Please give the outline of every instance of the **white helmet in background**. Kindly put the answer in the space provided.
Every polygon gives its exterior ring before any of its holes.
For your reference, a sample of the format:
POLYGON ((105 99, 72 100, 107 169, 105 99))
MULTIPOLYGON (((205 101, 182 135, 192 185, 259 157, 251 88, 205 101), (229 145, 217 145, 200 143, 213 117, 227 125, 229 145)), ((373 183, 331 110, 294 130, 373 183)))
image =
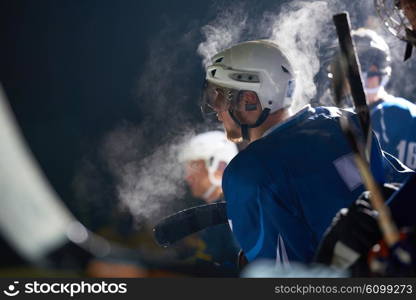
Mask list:
MULTIPOLYGON (((267 40, 257 40, 255 41, 249 41, 238 44, 217 54, 212 58, 213 64, 207 67, 202 103, 202 108, 203 112, 215 112, 228 110, 231 116, 237 124, 241 126, 244 138, 244 129, 257 127, 261 125, 267 117, 269 113, 272 113, 280 109, 289 107, 292 102, 292 98, 295 86, 293 69, 288 59, 274 42, 267 40), (234 111, 242 108, 238 105, 241 93, 245 91, 251 91, 256 93, 262 108, 263 112, 255 124, 242 124, 234 117, 234 111), (218 93, 222 93, 225 99, 226 103, 218 103, 218 93)), ((244 110, 251 110, 251 107, 246 106, 244 110)))
POLYGON ((214 175, 217 170, 221 167, 220 164, 223 163, 228 164, 238 152, 236 145, 228 140, 224 132, 218 131, 211 131, 194 136, 188 143, 186 143, 179 155, 179 160, 181 163, 198 160, 204 160, 208 173, 209 179, 211 183, 211 188, 205 193, 204 197, 209 197, 212 192, 218 187, 221 186, 221 180, 216 178, 214 175))

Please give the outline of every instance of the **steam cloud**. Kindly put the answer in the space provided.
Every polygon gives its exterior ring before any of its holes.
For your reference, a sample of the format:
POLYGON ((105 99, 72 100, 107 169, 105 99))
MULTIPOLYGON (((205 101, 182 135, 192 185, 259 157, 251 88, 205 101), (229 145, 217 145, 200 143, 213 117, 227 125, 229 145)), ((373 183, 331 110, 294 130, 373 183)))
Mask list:
POLYGON ((185 207, 182 198, 186 191, 182 173, 182 167, 178 162, 177 153, 183 141, 193 134, 196 127, 188 125, 198 122, 195 116, 199 116, 199 108, 195 100, 196 96, 188 92, 192 76, 188 76, 192 70, 199 66, 199 60, 195 55, 194 50, 198 42, 195 36, 197 29, 189 30, 185 34, 171 24, 167 24, 166 29, 160 32, 149 44, 149 52, 138 79, 137 90, 138 106, 131 108, 140 112, 142 117, 139 121, 124 122, 106 134, 99 146, 98 156, 86 158, 74 179, 73 185, 77 198, 92 201, 98 209, 103 209, 105 204, 99 205, 99 201, 111 194, 118 203, 121 210, 128 210, 139 225, 144 222, 153 223, 167 215, 185 207), (105 175, 111 177, 112 189, 108 188, 101 178, 105 175), (188 104, 194 100, 193 106, 188 104))
POLYGON ((312 2, 294 2, 283 9, 272 26, 273 30, 270 39, 274 40, 281 48, 291 62, 296 73, 296 81, 297 87, 294 96, 295 101, 292 106, 292 111, 297 111, 310 101, 316 95, 316 87, 314 81, 314 77, 318 73, 320 65, 319 56, 319 42, 323 40, 324 36, 328 31, 328 20, 330 20, 331 12, 327 2, 321 1, 316 1, 312 2))
POLYGON ((131 214, 142 221, 145 220, 152 222, 168 214, 173 212, 172 209, 175 205, 174 200, 180 199, 185 193, 182 167, 178 162, 178 153, 182 146, 182 140, 187 140, 189 136, 184 137, 178 141, 161 145, 154 151, 145 157, 141 158, 141 152, 142 148, 140 145, 144 139, 143 132, 138 128, 130 126, 124 126, 115 130, 108 135, 103 145, 103 154, 108 164, 108 168, 112 171, 117 181, 117 195, 121 202, 122 207, 127 208, 131 214))
POLYGON ((239 41, 243 30, 245 29, 247 20, 247 14, 244 10, 243 6, 235 7, 234 8, 222 11, 213 22, 202 27, 202 32, 206 40, 200 43, 196 51, 203 57, 203 65, 206 66, 210 64, 211 57, 221 50, 239 41))

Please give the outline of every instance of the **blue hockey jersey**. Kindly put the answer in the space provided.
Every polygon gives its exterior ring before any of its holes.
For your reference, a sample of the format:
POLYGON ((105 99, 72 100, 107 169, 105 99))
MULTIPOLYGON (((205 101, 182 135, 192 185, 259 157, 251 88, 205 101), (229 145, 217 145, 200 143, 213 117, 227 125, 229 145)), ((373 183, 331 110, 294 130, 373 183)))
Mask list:
POLYGON ((378 138, 382 149, 396 157, 410 168, 416 170, 416 105, 402 98, 393 97, 389 95, 385 100, 378 101, 370 106, 371 110, 372 127, 378 138))
MULTIPOLYGON (((223 190, 227 205, 227 212, 232 230, 249 261, 259 258, 275 259, 281 263, 291 261, 310 262, 324 232, 339 209, 350 205, 364 190, 361 178, 355 165, 351 151, 339 125, 340 114, 348 114, 351 118, 357 119, 352 113, 335 108, 320 107, 314 108, 308 106, 286 121, 274 128, 259 140, 253 142, 233 159, 225 171, 223 178, 223 190)), ((374 137, 372 161, 382 160, 383 156, 376 139, 374 137)), ((395 173, 386 162, 390 175, 395 173)))

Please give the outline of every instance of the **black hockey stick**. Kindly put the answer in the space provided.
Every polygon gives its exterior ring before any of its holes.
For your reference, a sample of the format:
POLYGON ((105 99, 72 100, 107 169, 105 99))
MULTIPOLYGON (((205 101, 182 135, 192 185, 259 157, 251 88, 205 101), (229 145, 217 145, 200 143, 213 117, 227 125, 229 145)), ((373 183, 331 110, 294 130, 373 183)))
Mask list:
POLYGON ((155 239, 159 245, 166 247, 180 240, 189 235, 209 227, 229 222, 226 215, 226 202, 218 202, 216 203, 208 204, 194 207, 180 211, 161 220, 153 229, 155 239))
POLYGON ((361 71, 360 66, 353 42, 352 38, 348 13, 344 12, 333 16, 333 20, 335 24, 340 47, 341 53, 341 68, 350 85, 350 89, 356 112, 359 118, 360 124, 362 128, 365 146, 365 155, 368 161, 371 150, 371 132, 370 113, 366 102, 366 98, 361 77, 361 71))
POLYGON ((356 111, 363 131, 364 139, 364 147, 360 145, 359 141, 348 121, 346 118, 341 118, 341 126, 352 148, 357 166, 363 179, 365 186, 371 193, 370 201, 374 209, 379 212, 379 225, 385 239, 389 245, 395 244, 399 239, 399 234, 396 226, 391 218, 390 211, 384 202, 384 198, 379 185, 374 179, 369 167, 371 148, 371 134, 370 115, 366 100, 365 94, 361 77, 360 66, 351 35, 350 25, 348 13, 344 12, 333 17, 337 32, 341 51, 340 59, 340 63, 336 65, 334 80, 335 100, 338 106, 341 104, 342 94, 344 90, 344 78, 348 79, 356 111))

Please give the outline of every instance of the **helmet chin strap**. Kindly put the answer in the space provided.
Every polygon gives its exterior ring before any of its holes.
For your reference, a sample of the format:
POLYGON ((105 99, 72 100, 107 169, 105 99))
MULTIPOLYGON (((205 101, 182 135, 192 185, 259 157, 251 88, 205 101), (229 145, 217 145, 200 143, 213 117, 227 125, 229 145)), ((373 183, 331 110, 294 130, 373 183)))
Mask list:
POLYGON ((232 111, 233 110, 228 110, 229 114, 235 123, 240 126, 243 140, 250 141, 250 137, 249 130, 251 128, 255 128, 261 125, 267 118, 270 112, 270 108, 265 108, 260 115, 255 123, 251 125, 242 123, 239 121, 232 111))
POLYGON ((211 186, 206 190, 202 196, 202 197, 204 200, 208 200, 211 197, 218 187, 219 186, 217 186, 213 184, 211 184, 211 186))
POLYGON ((206 190, 202 196, 203 199, 207 200, 211 197, 218 187, 221 187, 221 180, 220 180, 216 178, 215 177, 212 171, 213 170, 210 170, 208 176, 211 186, 206 190))
POLYGON ((387 93, 384 88, 385 87, 381 85, 377 87, 369 89, 370 88, 364 88, 365 93, 369 95, 373 95, 377 94, 380 98, 383 98, 386 93, 387 95, 387 93))
MULTIPOLYGON (((364 92, 367 94, 376 94, 383 91, 381 90, 384 90, 384 87, 387 83, 389 79, 389 76, 385 75, 381 76, 380 75, 381 80, 380 84, 378 87, 372 88, 368 88, 364 86, 364 92)), ((367 73, 363 73, 364 81, 365 82, 367 78, 367 73)))
POLYGON ((368 94, 372 95, 373 94, 377 94, 380 90, 383 87, 379 86, 375 88, 364 88, 365 93, 368 94))

